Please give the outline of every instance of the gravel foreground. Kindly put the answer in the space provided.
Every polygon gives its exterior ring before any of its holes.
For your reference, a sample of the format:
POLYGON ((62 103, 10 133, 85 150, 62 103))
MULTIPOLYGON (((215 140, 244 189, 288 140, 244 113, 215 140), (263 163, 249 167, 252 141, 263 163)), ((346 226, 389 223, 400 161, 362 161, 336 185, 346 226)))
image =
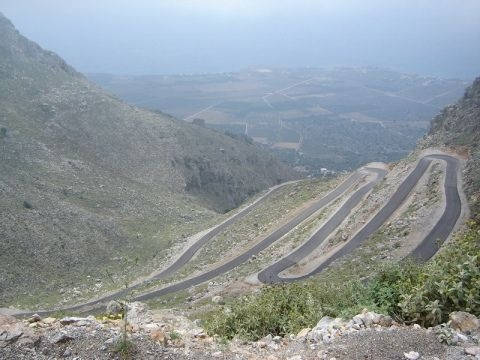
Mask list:
MULTIPOLYGON (((365 311, 348 320, 325 317, 312 329, 304 329, 297 334, 282 338, 270 335, 256 342, 249 342, 236 339, 226 342, 208 335, 194 322, 173 311, 150 311, 143 303, 132 303, 127 320, 128 337, 133 346, 128 359, 179 359, 204 360, 208 359, 271 360, 306 360, 311 359, 344 360, 386 359, 437 360, 480 359, 480 319, 467 313, 452 313, 449 322, 438 327, 426 329, 417 325, 407 326, 397 324, 388 316, 365 311)), ((36 316, 22 320, 6 315, 0 315, 0 359, 86 359, 123 359, 122 355, 117 351, 119 342, 122 338, 123 320, 111 316, 100 318, 89 317, 43 318, 36 316)))

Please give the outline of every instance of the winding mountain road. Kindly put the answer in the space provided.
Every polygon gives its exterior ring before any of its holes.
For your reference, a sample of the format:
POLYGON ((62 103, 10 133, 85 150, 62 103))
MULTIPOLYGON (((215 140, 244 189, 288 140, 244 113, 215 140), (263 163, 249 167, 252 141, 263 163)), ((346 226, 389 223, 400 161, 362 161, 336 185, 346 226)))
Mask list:
MULTIPOLYGON (((334 261, 356 249, 370 236, 382 226, 409 196, 433 160, 441 160, 447 163, 444 185, 446 204, 443 214, 439 220, 410 256, 420 260, 427 260, 435 254, 441 244, 446 240, 453 230, 461 214, 461 202, 458 190, 458 181, 457 174, 460 160, 448 155, 429 155, 420 159, 415 168, 405 179, 385 205, 347 242, 311 272, 298 277, 280 277, 281 272, 297 264, 318 248, 333 231, 348 217, 351 212, 385 175, 386 170, 368 167, 355 172, 336 188, 304 209, 293 218, 246 251, 221 265, 201 274, 165 287, 136 296, 133 300, 142 301, 156 298, 198 285, 225 273, 246 262, 253 256, 264 250, 318 211, 339 198, 360 181, 367 171, 371 175, 369 180, 357 189, 353 189, 351 194, 347 199, 322 227, 315 232, 308 240, 286 256, 259 273, 258 277, 261 282, 270 284, 297 281, 319 273, 334 261)), ((261 197, 235 215, 210 230, 194 243, 169 266, 149 279, 128 288, 85 303, 56 310, 84 312, 104 307, 107 301, 121 297, 152 280, 159 279, 173 273, 189 262, 196 252, 212 238, 233 223, 245 216, 270 195, 284 185, 280 185, 271 189, 261 197)), ((41 315, 49 314, 53 311, 37 311, 41 315)), ((21 315, 28 316, 30 312, 22 312, 21 315)))
POLYGON ((334 261, 358 248, 364 241, 382 226, 407 198, 427 169, 432 161, 436 159, 445 161, 447 165, 444 186, 444 190, 446 198, 446 206, 442 215, 434 227, 409 256, 424 261, 432 257, 452 232, 461 214, 461 202, 458 190, 457 171, 458 173, 459 160, 451 156, 445 155, 430 155, 421 159, 415 168, 407 177, 380 211, 350 240, 311 272, 297 277, 282 277, 278 274, 295 265, 318 247, 336 228, 348 215, 350 211, 359 201, 355 194, 306 242, 293 252, 257 274, 260 281, 268 284, 291 282, 307 278, 320 272, 334 261))
MULTIPOLYGON (((87 308, 91 308, 102 303, 124 296, 128 293, 156 280, 164 278, 172 274, 177 271, 190 261, 195 254, 210 240, 224 230, 229 226, 243 218, 249 213, 255 209, 269 197, 277 192, 286 185, 295 183, 297 181, 290 181, 272 187, 264 194, 232 216, 209 230, 191 245, 176 259, 169 266, 145 280, 130 286, 126 289, 122 289, 96 299, 85 303, 69 307, 58 309, 64 311, 78 311, 87 308)), ((44 311, 42 312, 37 312, 39 315, 51 313, 51 311, 44 311)))
POLYGON ((224 230, 229 226, 243 218, 267 199, 268 197, 277 192, 286 185, 294 183, 296 181, 291 181, 277 185, 271 188, 263 195, 252 203, 245 207, 237 213, 218 225, 214 227, 202 236, 189 247, 169 266, 160 272, 152 276, 149 280, 157 280, 172 274, 188 263, 195 254, 201 248, 210 240, 224 230))
MULTIPOLYGON (((269 235, 247 251, 224 264, 212 270, 197 276, 174 284, 161 289, 143 294, 135 297, 134 300, 140 301, 154 298, 185 289, 200 284, 224 273, 247 261, 251 257, 257 254, 268 247, 296 226, 325 206, 340 197, 349 189, 361 179, 363 173, 356 171, 337 187, 326 195, 309 206, 287 223, 269 235)), ((159 273, 148 280, 110 294, 97 299, 92 300, 82 304, 56 309, 58 311, 87 312, 91 310, 104 307, 108 301, 125 296, 141 286, 146 284, 152 280, 167 276, 177 270, 189 261, 198 250, 210 239, 232 223, 245 215, 253 209, 253 207, 248 207, 211 230, 203 236, 183 253, 174 263, 159 273)), ((252 205, 258 205, 258 202, 264 200, 266 196, 277 190, 281 185, 273 189, 252 205)), ((53 311, 37 311, 36 313, 43 316, 53 311)), ((21 314, 25 316, 33 314, 33 312, 22 312, 21 314)))
POLYGON ((163 288, 137 296, 134 300, 143 301, 155 298, 179 291, 187 289, 193 286, 201 284, 227 272, 244 263, 249 260, 252 256, 257 254, 267 248, 305 220, 324 207, 337 199, 358 181, 362 174, 357 171, 348 178, 336 188, 301 212, 291 220, 269 235, 242 254, 211 270, 199 275, 163 288))

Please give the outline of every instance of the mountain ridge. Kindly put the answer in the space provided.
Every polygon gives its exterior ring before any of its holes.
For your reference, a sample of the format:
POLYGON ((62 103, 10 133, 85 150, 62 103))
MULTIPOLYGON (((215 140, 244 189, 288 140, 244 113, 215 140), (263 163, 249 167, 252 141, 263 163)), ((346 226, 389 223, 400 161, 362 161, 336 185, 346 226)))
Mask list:
POLYGON ((474 217, 480 220, 480 76, 466 90, 464 96, 456 103, 447 107, 438 115, 432 119, 431 126, 429 133, 422 145, 425 146, 442 146, 453 147, 466 154, 468 158, 464 175, 464 179, 465 191, 470 203, 471 210, 474 217))
POLYGON ((204 227, 254 194, 271 186, 297 177, 296 173, 257 146, 199 126, 192 125, 163 114, 150 112, 125 104, 90 82, 58 56, 22 36, 8 19, 0 14, 0 193, 0 225, 1 301, 13 300, 18 292, 34 291, 53 292, 72 283, 85 281, 87 274, 92 280, 102 278, 98 270, 110 267, 116 271, 121 269, 118 258, 138 255, 142 265, 150 269, 163 261, 171 245, 204 227))

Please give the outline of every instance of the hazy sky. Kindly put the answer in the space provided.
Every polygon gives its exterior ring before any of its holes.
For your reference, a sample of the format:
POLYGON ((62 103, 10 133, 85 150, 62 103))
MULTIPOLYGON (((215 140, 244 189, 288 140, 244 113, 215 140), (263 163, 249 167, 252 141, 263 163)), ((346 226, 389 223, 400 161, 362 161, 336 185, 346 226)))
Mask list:
POLYGON ((153 0, 0 0, 0 11, 10 18, 22 33, 46 48, 55 51, 82 72, 100 72, 142 74, 147 73, 190 73, 232 71, 251 66, 299 67, 304 66, 371 65, 424 74, 468 78, 480 75, 480 0, 153 0))

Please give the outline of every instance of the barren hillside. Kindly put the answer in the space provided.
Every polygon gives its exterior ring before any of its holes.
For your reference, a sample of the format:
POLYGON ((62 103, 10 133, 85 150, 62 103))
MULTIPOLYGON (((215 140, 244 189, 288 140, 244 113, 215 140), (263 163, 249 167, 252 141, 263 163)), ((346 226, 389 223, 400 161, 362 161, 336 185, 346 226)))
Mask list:
POLYGON ((466 151, 470 155, 467 164, 465 175, 465 190, 471 204, 473 216, 478 216, 480 209, 480 101, 480 78, 477 78, 471 86, 466 91, 464 96, 456 104, 447 107, 437 116, 432 121, 432 125, 429 135, 426 140, 426 145, 444 145, 466 151))
POLYGON ((53 294, 61 288, 86 282, 92 286, 103 287, 104 269, 120 269, 119 258, 126 255, 139 257, 139 269, 151 267, 163 260, 163 253, 170 245, 217 218, 219 213, 234 208, 254 193, 295 176, 294 172, 274 159, 271 155, 244 139, 237 139, 157 113, 149 112, 127 105, 98 88, 53 53, 45 50, 21 35, 8 20, 0 14, 0 265, 0 301, 13 301, 16 294, 27 292, 35 296, 37 288, 53 294))

